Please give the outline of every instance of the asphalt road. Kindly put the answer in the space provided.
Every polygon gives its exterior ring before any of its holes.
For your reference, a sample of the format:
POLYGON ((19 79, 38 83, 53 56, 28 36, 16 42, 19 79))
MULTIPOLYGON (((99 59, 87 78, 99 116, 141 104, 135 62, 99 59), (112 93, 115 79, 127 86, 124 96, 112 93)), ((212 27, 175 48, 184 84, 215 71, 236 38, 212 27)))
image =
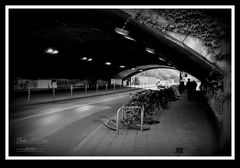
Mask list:
MULTIPOLYGON (((124 92, 122 93, 112 94, 103 96, 99 96, 51 103, 21 107, 17 109, 10 109, 9 118, 9 155, 12 156, 31 156, 35 155, 44 156, 64 156, 71 155, 74 150, 81 141, 99 126, 102 125, 98 117, 102 115, 109 117, 116 115, 117 109, 130 100, 129 92, 124 92)), ((135 90, 130 92, 136 92, 135 90)))

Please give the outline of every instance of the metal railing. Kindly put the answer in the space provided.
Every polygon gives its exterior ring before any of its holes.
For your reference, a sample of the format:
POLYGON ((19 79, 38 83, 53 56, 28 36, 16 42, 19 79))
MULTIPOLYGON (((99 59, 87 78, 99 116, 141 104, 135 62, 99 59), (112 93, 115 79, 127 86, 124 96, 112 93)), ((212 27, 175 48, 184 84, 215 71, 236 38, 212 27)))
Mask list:
POLYGON ((119 133, 119 124, 120 118, 119 116, 121 112, 122 116, 122 120, 124 120, 124 113, 130 110, 133 110, 131 111, 138 109, 136 110, 141 110, 141 131, 143 131, 143 127, 144 113, 144 107, 142 106, 143 107, 139 106, 131 106, 127 107, 123 105, 122 107, 118 109, 117 114, 117 118, 116 131, 118 135, 119 133))

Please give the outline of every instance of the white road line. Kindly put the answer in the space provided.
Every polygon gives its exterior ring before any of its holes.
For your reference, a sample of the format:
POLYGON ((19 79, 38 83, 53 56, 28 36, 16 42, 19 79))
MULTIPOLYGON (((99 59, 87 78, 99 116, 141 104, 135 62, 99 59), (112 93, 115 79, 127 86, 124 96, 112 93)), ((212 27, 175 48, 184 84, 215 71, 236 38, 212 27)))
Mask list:
POLYGON ((24 117, 16 119, 14 119, 15 121, 18 120, 22 120, 31 118, 36 117, 47 115, 55 113, 66 110, 78 107, 87 106, 89 105, 101 103, 113 100, 113 99, 109 100, 101 101, 91 103, 78 105, 69 107, 56 110, 43 113, 29 116, 28 117, 24 117))

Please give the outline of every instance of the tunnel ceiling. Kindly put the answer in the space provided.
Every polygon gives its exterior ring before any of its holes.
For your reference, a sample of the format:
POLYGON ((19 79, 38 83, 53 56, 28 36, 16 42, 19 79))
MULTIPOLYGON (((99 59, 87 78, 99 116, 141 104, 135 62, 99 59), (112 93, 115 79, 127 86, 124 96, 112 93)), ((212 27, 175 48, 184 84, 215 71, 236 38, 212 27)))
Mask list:
MULTIPOLYGON (((10 11, 9 16, 9 53, 10 71, 11 77, 42 78, 88 78, 92 77, 97 78, 108 79, 129 69, 138 67, 142 65, 149 65, 170 66, 187 72, 201 79, 207 76, 210 72, 214 70, 214 66, 197 57, 198 54, 193 51, 185 49, 160 34, 156 31, 140 23, 136 20, 130 20, 127 26, 131 36, 137 41, 128 40, 114 31, 116 27, 122 28, 127 18, 132 16, 122 10, 108 9, 53 9, 34 9, 21 10, 15 9, 10 11), (54 48, 60 52, 55 55, 51 55, 44 52, 48 48, 54 48), (145 51, 146 46, 147 47, 156 49, 156 54, 152 54, 145 51), (84 57, 92 58, 92 61, 85 61, 80 59, 84 57), (111 62, 111 65, 105 65, 105 62, 111 62), (124 68, 120 67, 123 64, 124 68)), ((119 77, 122 78, 131 75, 131 73, 127 73, 119 77)), ((147 66, 141 68, 150 69, 147 66)), ((134 70, 132 74, 137 74, 134 70)))

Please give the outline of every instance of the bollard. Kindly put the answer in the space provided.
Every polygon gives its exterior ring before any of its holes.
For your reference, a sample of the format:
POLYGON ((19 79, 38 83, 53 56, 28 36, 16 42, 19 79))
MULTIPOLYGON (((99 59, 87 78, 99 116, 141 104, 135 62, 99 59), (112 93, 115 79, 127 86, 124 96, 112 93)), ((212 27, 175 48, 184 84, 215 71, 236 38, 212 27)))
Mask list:
POLYGON ((106 83, 106 93, 107 91, 108 83, 107 85, 106 83))
POLYGON ((115 82, 114 84, 114 92, 115 90, 115 82))
POLYGON ((96 92, 98 92, 98 84, 96 84, 96 92))
POLYGON ((30 86, 28 89, 28 104, 30 104, 30 86))

